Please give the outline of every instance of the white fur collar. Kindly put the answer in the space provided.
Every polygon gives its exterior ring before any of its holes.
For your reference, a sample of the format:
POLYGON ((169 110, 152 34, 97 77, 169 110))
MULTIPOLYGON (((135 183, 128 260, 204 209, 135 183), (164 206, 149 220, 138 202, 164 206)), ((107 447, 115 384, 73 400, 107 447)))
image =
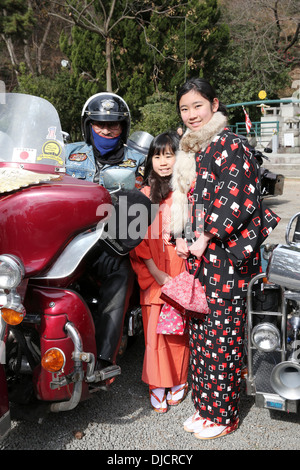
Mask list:
POLYGON ((188 216, 188 203, 187 194, 195 178, 196 172, 195 157, 195 153, 201 150, 204 150, 217 134, 227 126, 227 118, 220 112, 216 112, 207 124, 198 131, 194 132, 190 130, 186 131, 180 142, 180 149, 176 154, 176 161, 173 168, 173 174, 171 183, 173 192, 172 198, 171 219, 171 231, 175 236, 181 236, 183 230, 186 224, 188 216))

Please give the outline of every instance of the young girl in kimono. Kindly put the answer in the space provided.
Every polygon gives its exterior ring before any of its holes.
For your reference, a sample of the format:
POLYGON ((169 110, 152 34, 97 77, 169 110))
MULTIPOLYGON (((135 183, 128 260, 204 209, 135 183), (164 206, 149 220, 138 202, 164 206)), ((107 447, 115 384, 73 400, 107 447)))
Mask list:
POLYGON ((150 401, 152 407, 156 412, 164 413, 168 410, 168 406, 177 405, 185 398, 188 390, 187 376, 188 372, 189 356, 188 334, 174 335, 157 334, 156 331, 158 319, 164 302, 160 298, 161 286, 169 280, 182 272, 185 268, 184 260, 177 256, 174 244, 170 244, 170 230, 169 226, 172 195, 170 183, 176 152, 179 142, 179 136, 174 132, 166 132, 159 135, 152 141, 145 166, 144 185, 141 191, 149 197, 154 204, 158 204, 160 209, 145 238, 130 254, 132 266, 137 275, 140 288, 140 294, 145 342, 145 351, 142 375, 142 380, 149 385, 150 401))

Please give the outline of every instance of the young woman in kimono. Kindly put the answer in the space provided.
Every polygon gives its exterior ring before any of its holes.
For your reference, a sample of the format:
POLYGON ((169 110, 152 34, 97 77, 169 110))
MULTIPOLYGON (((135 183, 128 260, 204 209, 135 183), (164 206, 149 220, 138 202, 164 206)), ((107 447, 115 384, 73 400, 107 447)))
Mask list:
POLYGON ((160 209, 145 238, 130 254, 132 266, 137 275, 140 288, 140 295, 145 341, 145 351, 142 375, 142 380, 149 385, 150 399, 151 406, 156 412, 163 413, 167 411, 169 405, 178 405, 186 396, 188 389, 187 379, 189 363, 189 353, 188 334, 178 335, 156 334, 157 324, 162 306, 164 302, 160 299, 161 287, 171 278, 181 273, 185 268, 184 260, 177 256, 174 244, 170 243, 170 209, 172 198, 170 183, 175 157, 175 153, 178 148, 179 138, 175 132, 167 132, 157 136, 151 143, 145 167, 144 181, 145 185, 141 190, 149 197, 154 204, 158 204, 160 209))
POLYGON ((177 100, 178 110, 187 129, 181 140, 173 171, 173 203, 171 213, 171 230, 176 238, 177 254, 189 262, 190 273, 200 266, 196 274, 205 289, 210 312, 203 320, 192 319, 190 323, 190 341, 192 380, 192 398, 196 412, 184 422, 184 429, 200 439, 212 439, 230 433, 238 427, 238 407, 241 377, 241 364, 243 352, 243 338, 247 285, 252 276, 260 273, 260 255, 259 246, 280 220, 271 210, 264 208, 260 195, 259 168, 251 152, 238 136, 231 132, 227 125, 226 108, 220 102, 210 84, 205 80, 197 78, 187 81, 178 92, 177 100), (183 234, 187 223, 191 225, 193 237, 189 245, 183 234), (204 229, 199 230, 201 215, 204 229), (183 209, 190 202, 190 212, 183 209))

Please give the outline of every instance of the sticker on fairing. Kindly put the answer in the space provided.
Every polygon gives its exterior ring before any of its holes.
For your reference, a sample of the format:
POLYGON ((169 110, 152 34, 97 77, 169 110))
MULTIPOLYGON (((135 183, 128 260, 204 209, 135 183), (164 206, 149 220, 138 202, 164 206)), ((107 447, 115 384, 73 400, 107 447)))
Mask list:
POLYGON ((58 142, 53 140, 50 140, 45 143, 42 148, 42 154, 41 154, 37 157, 37 161, 43 160, 44 159, 48 159, 53 160, 57 162, 61 165, 63 165, 64 161, 63 160, 60 156, 62 152, 62 148, 58 142))
POLYGON ((14 148, 13 150, 12 161, 20 163, 20 162, 27 163, 36 163, 36 153, 37 153, 36 149, 26 148, 14 148))
POLYGON ((56 139, 56 126, 52 126, 48 128, 48 134, 46 138, 47 139, 56 139))

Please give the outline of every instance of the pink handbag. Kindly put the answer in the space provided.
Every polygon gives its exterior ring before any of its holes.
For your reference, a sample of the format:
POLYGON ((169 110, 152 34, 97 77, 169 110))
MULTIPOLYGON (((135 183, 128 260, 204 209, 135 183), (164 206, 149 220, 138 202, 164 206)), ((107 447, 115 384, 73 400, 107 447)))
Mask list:
POLYGON ((156 333, 158 334, 173 335, 184 335, 187 331, 187 320, 173 307, 169 304, 165 303, 162 307, 158 321, 156 333))
POLYGON ((199 279, 186 271, 184 271, 161 287, 161 294, 160 298, 175 308, 183 315, 196 318, 201 318, 210 311, 207 302, 205 293, 199 279))

